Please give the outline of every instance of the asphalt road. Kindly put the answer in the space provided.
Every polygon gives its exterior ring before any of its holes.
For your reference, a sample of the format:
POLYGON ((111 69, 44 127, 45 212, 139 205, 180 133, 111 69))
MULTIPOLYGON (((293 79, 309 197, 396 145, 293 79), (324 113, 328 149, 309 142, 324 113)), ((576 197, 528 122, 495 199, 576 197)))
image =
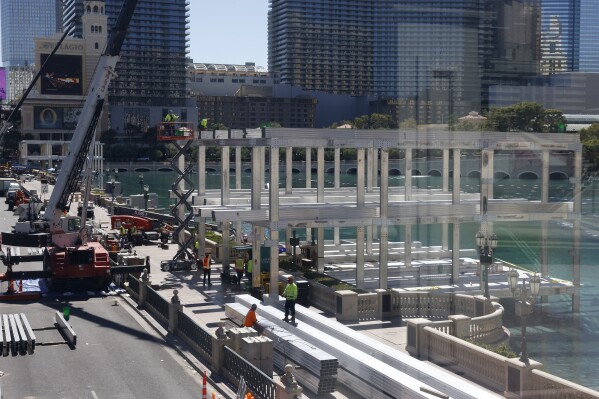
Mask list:
MULTIPOLYGON (((0 302, 0 314, 25 313, 36 335, 37 346, 33 354, 23 354, 0 356, 0 383, 2 398, 94 399, 157 398, 200 398, 202 390, 202 376, 197 372, 133 309, 117 296, 104 296, 95 292, 83 291, 70 296, 52 293, 38 301, 25 303, 13 303, 0 302), (54 322, 54 313, 68 305, 71 309, 70 323, 77 335, 77 345, 74 349, 67 344, 54 322)), ((9 231, 16 219, 4 204, 4 198, 0 196, 0 231, 9 231)), ((14 266, 14 271, 41 267, 22 263, 14 266)), ((2 293, 9 286, 4 282, 0 286, 2 293)), ((0 261, 0 274, 7 270, 0 261)))
POLYGON ((0 359, 0 370, 3 374, 0 380, 3 398, 97 399, 102 398, 197 398, 201 396, 202 377, 183 360, 175 350, 166 345, 164 340, 118 297, 107 297, 76 298, 69 302, 54 300, 22 304, 18 303, 0 304, 0 313, 25 313, 37 337, 36 349, 33 354, 10 354, 0 359), (54 323, 55 310, 61 310, 67 304, 72 308, 69 323, 77 334, 77 347, 70 347, 54 323))

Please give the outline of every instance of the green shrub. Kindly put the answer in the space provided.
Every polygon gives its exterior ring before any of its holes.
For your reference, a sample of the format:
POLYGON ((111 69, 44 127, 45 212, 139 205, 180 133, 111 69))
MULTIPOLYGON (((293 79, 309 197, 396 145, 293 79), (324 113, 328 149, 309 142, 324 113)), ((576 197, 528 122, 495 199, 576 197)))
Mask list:
POLYGON ((468 339, 467 341, 478 346, 495 353, 508 358, 515 358, 519 356, 510 349, 508 345, 504 343, 499 345, 494 345, 483 343, 479 341, 468 339))

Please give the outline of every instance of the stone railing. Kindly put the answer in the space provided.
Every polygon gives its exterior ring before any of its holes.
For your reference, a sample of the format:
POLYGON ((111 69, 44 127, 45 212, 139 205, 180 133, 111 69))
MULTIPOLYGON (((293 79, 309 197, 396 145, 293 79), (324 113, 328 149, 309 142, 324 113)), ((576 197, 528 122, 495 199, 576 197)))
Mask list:
POLYGON ((482 296, 472 296, 460 294, 445 293, 435 294, 428 292, 411 293, 392 290, 377 290, 373 293, 359 294, 350 290, 335 291, 323 285, 311 283, 311 303, 316 304, 321 309, 335 314, 339 321, 354 322, 373 320, 379 320, 383 317, 424 318, 431 320, 439 320, 432 326, 442 328, 447 324, 447 320, 451 315, 460 314, 465 318, 461 322, 465 329, 461 335, 466 338, 470 338, 489 343, 500 341, 505 335, 502 323, 503 307, 496 302, 488 300, 482 296))
POLYGON ((547 399, 582 399, 599 398, 599 393, 590 389, 552 375, 541 370, 542 364, 531 360, 527 363, 523 363, 518 358, 511 359, 495 353, 463 340, 459 337, 470 330, 464 327, 467 316, 450 316, 450 321, 442 322, 435 322, 425 319, 415 319, 408 321, 407 331, 408 335, 406 348, 411 355, 421 360, 430 361, 462 375, 467 378, 503 395, 508 398, 547 399))
MULTIPOLYGON (((295 396, 291 393, 298 391, 299 387, 283 383, 285 378, 277 378, 276 381, 243 357, 248 353, 256 352, 256 347, 250 348, 246 345, 253 345, 257 343, 249 340, 244 347, 241 338, 258 335, 257 331, 251 328, 224 330, 224 322, 221 322, 219 328, 213 331, 207 329, 185 314, 179 299, 177 290, 173 290, 173 295, 169 300, 150 286, 148 273, 142 273, 142 279, 137 279, 129 274, 129 285, 125 287, 131 298, 137 301, 140 309, 146 309, 160 324, 164 324, 168 332, 181 338, 195 353, 199 355, 211 365, 214 372, 229 378, 229 382, 240 385, 240 376, 244 377, 247 388, 263 399, 289 399, 295 396), (234 350, 238 355, 226 357, 225 352, 230 355, 234 350)), ((267 352, 262 344, 257 352, 268 358, 272 359, 272 355, 267 352)), ((273 376, 271 359, 268 375, 273 376)), ((287 370, 285 375, 291 372, 287 370)))

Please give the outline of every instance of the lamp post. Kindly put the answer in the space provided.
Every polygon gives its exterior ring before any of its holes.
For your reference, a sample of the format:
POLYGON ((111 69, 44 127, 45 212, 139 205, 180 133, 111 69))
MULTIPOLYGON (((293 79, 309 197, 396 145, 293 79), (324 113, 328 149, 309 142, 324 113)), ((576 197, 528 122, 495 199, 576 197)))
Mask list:
MULTIPOLYGON (((530 278, 528 286, 530 290, 530 296, 527 292, 526 280, 522 278, 522 284, 520 290, 520 298, 516 303, 516 314, 520 316, 522 325, 520 362, 528 364, 529 360, 527 346, 526 322, 528 317, 532 314, 532 307, 538 294, 539 294, 541 283, 541 277, 535 273, 530 278)), ((518 271, 512 268, 508 274, 508 281, 514 298, 516 298, 516 293, 519 277, 518 271)))
POLYGON ((145 208, 146 212, 148 208, 149 188, 149 185, 144 185, 143 188, 143 193, 145 204, 144 210, 145 208))
POLYGON ((137 176, 139 177, 140 191, 142 194, 144 191, 144 177, 143 173, 141 173, 137 176))
POLYGON ((480 231, 478 231, 475 237, 477 245, 479 249, 481 267, 484 265, 483 274, 484 290, 484 294, 485 298, 489 299, 490 297, 488 281, 489 280, 488 271, 489 266, 494 262, 492 256, 495 249, 497 247, 498 241, 497 235, 493 233, 488 237, 480 231))

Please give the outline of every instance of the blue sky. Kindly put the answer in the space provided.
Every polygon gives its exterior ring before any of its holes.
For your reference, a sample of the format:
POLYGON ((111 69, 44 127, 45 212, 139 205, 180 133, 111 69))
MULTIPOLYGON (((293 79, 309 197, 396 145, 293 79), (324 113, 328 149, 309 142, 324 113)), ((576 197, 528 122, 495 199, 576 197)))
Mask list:
POLYGON ((267 22, 268 0, 228 0, 224 1, 190 0, 190 51, 189 56, 196 62, 231 64, 243 64, 247 62, 255 62, 257 66, 267 67, 267 22))

